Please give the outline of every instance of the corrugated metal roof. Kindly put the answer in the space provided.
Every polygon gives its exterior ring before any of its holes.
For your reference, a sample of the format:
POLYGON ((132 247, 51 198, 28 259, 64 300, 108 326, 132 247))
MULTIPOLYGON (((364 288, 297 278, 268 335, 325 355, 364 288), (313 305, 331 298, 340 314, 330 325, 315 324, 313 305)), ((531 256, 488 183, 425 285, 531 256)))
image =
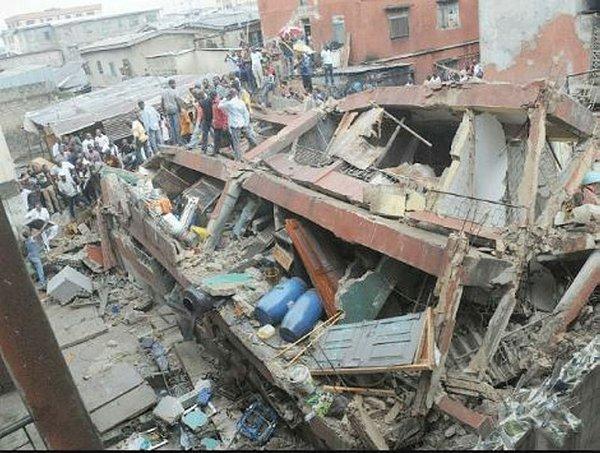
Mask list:
POLYGON ((193 26, 204 26, 216 28, 224 28, 259 20, 260 16, 257 10, 239 10, 241 11, 229 12, 219 12, 204 16, 196 17, 189 24, 193 26))
MULTIPOLYGON (((48 125, 55 135, 61 135, 77 131, 108 119, 128 114, 136 109, 138 100, 143 100, 153 105, 160 104, 161 94, 167 85, 168 77, 139 77, 124 81, 116 85, 72 98, 33 112, 26 112, 24 120, 24 126, 27 131, 35 132, 40 128, 48 125)), ((195 82, 202 79, 204 75, 180 75, 171 77, 177 81, 177 89, 183 97, 195 82)))
POLYGON ((313 369, 323 370, 332 369, 393 367, 412 364, 423 332, 425 318, 424 313, 418 313, 380 320, 340 325, 328 329, 319 342, 309 363, 313 369))

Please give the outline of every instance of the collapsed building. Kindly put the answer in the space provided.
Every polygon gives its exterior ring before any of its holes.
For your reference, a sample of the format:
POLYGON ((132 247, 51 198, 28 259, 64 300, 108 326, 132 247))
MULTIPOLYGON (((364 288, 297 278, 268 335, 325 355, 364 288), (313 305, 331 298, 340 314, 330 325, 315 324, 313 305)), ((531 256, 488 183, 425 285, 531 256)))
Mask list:
POLYGON ((583 310, 599 282, 597 206, 581 198, 581 182, 597 157, 594 116, 578 103, 540 82, 525 86, 505 84, 472 84, 435 90, 425 87, 387 87, 361 93, 304 113, 271 115, 260 130, 265 140, 245 153, 244 163, 177 148, 167 148, 147 165, 150 177, 123 177, 113 173, 103 178, 98 222, 105 268, 120 265, 146 283, 153 294, 179 312, 183 334, 227 357, 231 372, 239 380, 252 382, 289 427, 299 430, 317 446, 332 448, 400 448, 421 443, 433 407, 480 437, 487 438, 497 421, 495 409, 511 386, 534 383, 546 375, 554 362, 552 347, 583 310), (261 341, 255 306, 279 277, 299 277, 316 288, 324 312, 306 345, 296 342, 291 347, 276 335, 261 341), (336 393, 373 395, 382 399, 379 413, 357 396, 345 409, 346 417, 337 418, 316 412, 289 373, 295 363, 305 364, 319 389, 336 393), (173 205, 172 212, 160 200, 167 196, 173 205), (540 355, 551 358, 541 365, 540 355), (385 414, 386 424, 376 419, 385 414))
POLYGON ((78 226, 83 235, 64 239, 54 252, 53 266, 84 264, 99 283, 98 297, 72 301, 73 281, 92 292, 84 277, 65 268, 54 277, 49 297, 70 299, 44 307, 92 420, 107 446, 141 431, 133 446, 157 448, 168 441, 157 437, 156 418, 174 423, 170 410, 178 405, 182 425, 199 427, 199 415, 211 417, 215 428, 193 440, 171 427, 177 445, 187 448, 245 448, 240 436, 271 448, 389 449, 394 448, 592 448, 598 444, 594 407, 600 346, 596 288, 600 279, 597 189, 598 158, 594 115, 571 98, 540 81, 529 85, 470 83, 433 89, 425 86, 383 87, 349 96, 313 109, 257 112, 254 117, 261 143, 245 152, 243 162, 167 145, 137 173, 106 167, 102 171, 102 196, 91 217, 78 226), (246 411, 262 407, 256 426, 234 406, 248 391, 258 393, 264 405, 251 404, 246 411), (196 412, 204 384, 219 375, 216 408, 196 412), (286 433, 267 444, 277 425, 286 433), (174 350, 182 364, 174 366, 170 351, 174 350))

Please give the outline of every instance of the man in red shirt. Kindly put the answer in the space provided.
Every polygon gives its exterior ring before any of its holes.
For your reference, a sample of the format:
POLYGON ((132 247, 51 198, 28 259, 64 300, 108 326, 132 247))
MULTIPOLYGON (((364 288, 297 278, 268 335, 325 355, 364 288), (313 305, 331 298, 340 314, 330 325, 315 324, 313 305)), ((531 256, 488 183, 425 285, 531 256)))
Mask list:
POLYGON ((219 106, 220 99, 216 92, 212 91, 209 96, 212 103, 212 124, 214 132, 214 141, 213 152, 208 155, 213 155, 219 152, 222 142, 225 140, 229 141, 228 122, 227 115, 219 106))

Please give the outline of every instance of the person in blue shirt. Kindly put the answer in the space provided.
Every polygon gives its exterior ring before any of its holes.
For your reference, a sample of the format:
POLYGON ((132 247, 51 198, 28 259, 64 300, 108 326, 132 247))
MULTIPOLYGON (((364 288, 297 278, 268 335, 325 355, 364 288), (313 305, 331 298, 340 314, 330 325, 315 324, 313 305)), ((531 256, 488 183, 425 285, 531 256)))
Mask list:
POLYGON ((300 64, 300 72, 302 79, 302 81, 304 88, 309 94, 312 93, 313 89, 312 81, 313 69, 311 56, 306 53, 304 53, 301 59, 300 64))
POLYGON ((40 248, 37 242, 36 242, 29 229, 27 229, 22 233, 24 240, 25 246, 26 256, 29 261, 33 266, 36 272, 37 276, 38 282, 42 287, 46 287, 46 280, 42 263, 41 256, 40 248))

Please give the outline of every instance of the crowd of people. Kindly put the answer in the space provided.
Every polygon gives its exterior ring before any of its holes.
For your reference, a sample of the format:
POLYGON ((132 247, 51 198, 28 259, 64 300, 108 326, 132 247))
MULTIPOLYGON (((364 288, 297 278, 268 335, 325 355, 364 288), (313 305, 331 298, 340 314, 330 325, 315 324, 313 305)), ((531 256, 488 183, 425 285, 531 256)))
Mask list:
MULTIPOLYGON (((432 87, 441 86, 444 82, 459 83, 465 83, 474 79, 483 79, 484 74, 483 69, 480 63, 476 61, 471 61, 466 63, 462 69, 458 70, 454 70, 450 68, 443 68, 425 79, 424 85, 432 87)), ((414 84, 414 79, 411 84, 410 80, 408 85, 414 84)))
MULTIPOLYGON (((180 96, 186 91, 178 90, 175 79, 170 79, 161 96, 160 112, 153 106, 141 100, 137 104, 132 123, 130 137, 115 143, 100 129, 80 135, 71 134, 58 137, 51 150, 51 157, 54 165, 30 166, 21 178, 21 195, 27 210, 26 223, 34 227, 26 230, 23 237, 27 256, 37 273, 39 282, 45 283, 40 257, 38 234, 43 247, 48 248, 48 243, 58 229, 50 220, 52 214, 68 209, 70 216, 75 219, 77 209, 91 205, 100 195, 100 171, 103 165, 133 171, 159 151, 159 145, 167 144, 197 149, 208 155, 215 155, 228 145, 235 160, 242 160, 242 141, 245 136, 250 148, 257 145, 257 137, 252 126, 252 101, 271 107, 271 96, 277 88, 279 96, 294 98, 301 101, 312 99, 318 104, 326 100, 328 94, 313 84, 316 54, 308 46, 305 39, 286 34, 277 42, 261 48, 242 45, 240 50, 227 54, 226 61, 230 66, 230 73, 197 82, 189 91, 189 96, 180 96), (295 73, 301 76, 303 92, 293 88, 288 78, 295 73)), ((440 85, 444 82, 465 82, 472 78, 483 78, 483 72, 479 63, 472 62, 459 71, 442 70, 427 78, 424 84, 431 86, 440 85)), ((320 64, 326 87, 334 86, 333 66, 334 60, 331 46, 325 44, 320 54, 320 64)), ((411 73, 407 85, 414 85, 414 78, 411 73)))

